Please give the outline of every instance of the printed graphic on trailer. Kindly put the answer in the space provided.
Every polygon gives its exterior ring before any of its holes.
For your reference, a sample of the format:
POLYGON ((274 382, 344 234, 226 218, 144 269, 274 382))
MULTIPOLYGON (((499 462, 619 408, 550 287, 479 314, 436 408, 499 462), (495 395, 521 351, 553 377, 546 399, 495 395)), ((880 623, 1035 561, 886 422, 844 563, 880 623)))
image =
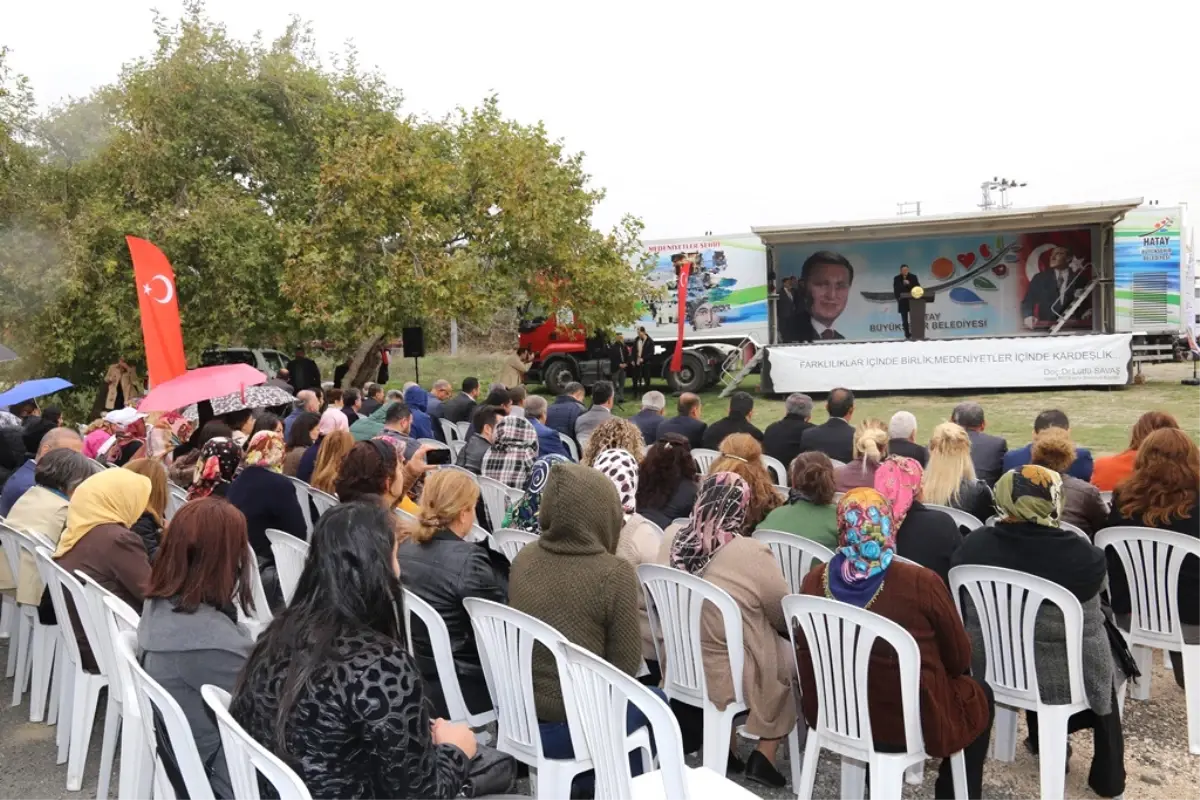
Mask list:
MULTIPOLYGON (((789 332, 791 342, 821 339, 870 340, 904 337, 893 281, 905 264, 924 290, 926 301, 926 338, 947 338, 972 335, 1007 335, 1050 330, 1092 282, 1091 233, 1086 229, 1030 233, 1002 233, 916 239, 776 246, 775 261, 782 294, 797 297, 796 303, 780 303, 780 330, 789 332)), ((1091 297, 1082 301, 1062 328, 1074 330, 1092 328, 1091 297)))
POLYGON ((1153 207, 1131 210, 1115 227, 1114 250, 1115 269, 1114 279, 1116 322, 1118 329, 1153 331, 1158 325, 1168 330, 1177 330, 1181 323, 1182 208, 1153 207))

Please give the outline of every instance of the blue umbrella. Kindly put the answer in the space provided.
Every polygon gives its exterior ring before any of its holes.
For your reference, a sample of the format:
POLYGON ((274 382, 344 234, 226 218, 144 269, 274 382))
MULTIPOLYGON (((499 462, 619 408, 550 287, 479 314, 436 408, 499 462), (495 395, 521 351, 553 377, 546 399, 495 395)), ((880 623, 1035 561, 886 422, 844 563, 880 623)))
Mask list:
POLYGON ((57 377, 32 380, 22 383, 0 394, 0 407, 6 407, 60 391, 67 388, 71 388, 73 384, 63 379, 57 377))

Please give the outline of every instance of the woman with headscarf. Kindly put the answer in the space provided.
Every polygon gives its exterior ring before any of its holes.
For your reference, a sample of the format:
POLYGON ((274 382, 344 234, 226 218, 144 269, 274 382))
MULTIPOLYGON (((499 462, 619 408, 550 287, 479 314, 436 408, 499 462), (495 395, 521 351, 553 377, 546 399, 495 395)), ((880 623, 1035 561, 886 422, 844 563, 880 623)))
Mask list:
POLYGON ((191 436, 195 429, 195 424, 184 416, 176 412, 166 412, 158 416, 152 425, 147 442, 148 457, 161 462, 166 467, 172 464, 174 451, 190 440, 191 436))
POLYGON ((249 543, 261 561, 274 563, 266 529, 277 529, 302 539, 307 539, 308 526, 292 483, 281 472, 286 449, 282 434, 272 431, 260 431, 249 440, 243 462, 239 472, 226 491, 225 498, 246 516, 249 543))
MULTIPOLYGON (((828 564, 818 564, 804 577, 801 594, 829 598, 872 611, 904 627, 914 637, 920 652, 920 685, 919 708, 925 748, 928 755, 943 759, 935 787, 935 798, 954 798, 949 756, 964 750, 969 798, 982 798, 983 767, 989 744, 993 707, 991 688, 967 674, 971 666, 971 645, 948 590, 930 570, 895 559, 897 526, 891 502, 879 492, 868 487, 849 491, 837 505, 839 548, 828 564)), ((879 643, 872 649, 867 687, 872 733, 877 750, 888 752, 903 750, 906 744, 903 703, 896 689, 900 671, 894 649, 879 643)), ((820 692, 816 686, 809 648, 803 633, 797 630, 796 639, 803 712, 810 727, 816 726, 820 692)))
MULTIPOLYGON (((72 496, 68 508, 66 526, 53 557, 70 575, 79 569, 136 609, 142 608, 144 588, 150 575, 150 564, 142 539, 130 529, 146 508, 153 488, 149 478, 126 469, 109 469, 94 475, 81 483, 72 496)), ((89 643, 77 619, 73 619, 81 657, 86 669, 95 670, 96 666, 89 643)))
POLYGON ((242 449, 226 437, 212 438, 204 444, 195 463, 192 480, 187 497, 189 501, 212 495, 224 497, 229 485, 236 476, 242 461, 242 449))
POLYGON ((523 489, 529 476, 532 466, 538 455, 538 445, 537 434, 528 420, 518 417, 503 417, 496 426, 494 442, 483 458, 481 475, 497 480, 511 488, 523 489))
MULTIPOLYGON (((953 565, 980 564, 1021 571, 1054 582, 1072 593, 1083 606, 1083 684, 1090 709, 1071 716, 1068 725, 1069 732, 1091 727, 1094 732, 1094 754, 1087 784, 1101 797, 1116 797, 1125 791, 1123 736, 1114 687, 1123 678, 1117 672, 1104 623, 1099 594, 1107 573, 1105 554, 1084 538, 1060 527, 1064 500, 1061 477, 1057 472, 1031 464, 1005 473, 994 487, 999 520, 970 534, 953 558, 953 565)), ((1065 632, 1061 611, 1046 604, 1037 613, 1034 630, 1036 665, 1041 699, 1048 704, 1063 704, 1071 700, 1065 632)), ((986 658, 978 615, 968 599, 963 609, 972 643, 974 675, 985 675, 986 658)), ((1039 745, 1036 713, 1027 713, 1029 736, 1025 744, 1036 755, 1039 745)))
MULTIPOLYGON (((744 766, 748 779, 779 788, 787 783, 774 764, 779 743, 797 724, 791 684, 793 670, 781 600, 790 590, 768 545, 743 535, 752 493, 750 485, 738 475, 725 471, 706 476, 700 484, 696 505, 687 524, 680 527, 673 538, 666 538, 659 554, 659 562, 700 577, 726 591, 737 603, 742 615, 745 658, 742 678, 744 698, 750 710, 745 729, 760 739, 744 766)), ((733 700, 734 693, 722 618, 716 609, 706 605, 701 621, 704 668, 710 700, 721 710, 733 700)), ((741 760, 731 751, 729 761, 736 768, 741 760)))
POLYGON ((927 508, 920 502, 922 475, 922 468, 917 460, 900 456, 890 456, 881 463, 874 476, 875 489, 890 501, 896 531, 896 553, 934 571, 947 583, 951 558, 963 541, 963 536, 953 519, 945 512, 927 508))
POLYGON ((139 415, 126 424, 117 427, 113 444, 106 451, 103 458, 109 463, 122 466, 132 460, 146 456, 148 446, 147 442, 148 434, 145 422, 145 415, 139 415))
POLYGON ((561 463, 572 463, 569 458, 556 454, 550 454, 539 458, 535 461, 525 487, 525 493, 518 503, 509 508, 504 518, 502 527, 524 531, 540 535, 541 531, 539 516, 542 494, 553 465, 561 463))

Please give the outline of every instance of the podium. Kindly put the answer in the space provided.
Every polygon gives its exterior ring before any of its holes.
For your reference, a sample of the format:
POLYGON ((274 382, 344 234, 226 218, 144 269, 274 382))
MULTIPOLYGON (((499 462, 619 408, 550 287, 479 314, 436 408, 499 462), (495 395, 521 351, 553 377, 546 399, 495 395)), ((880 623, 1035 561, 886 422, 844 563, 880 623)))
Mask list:
POLYGON ((926 306, 934 302, 935 297, 932 292, 926 291, 921 298, 913 298, 910 292, 901 293, 901 299, 908 300, 909 304, 909 327, 912 340, 917 341, 926 339, 926 325, 925 314, 926 306))

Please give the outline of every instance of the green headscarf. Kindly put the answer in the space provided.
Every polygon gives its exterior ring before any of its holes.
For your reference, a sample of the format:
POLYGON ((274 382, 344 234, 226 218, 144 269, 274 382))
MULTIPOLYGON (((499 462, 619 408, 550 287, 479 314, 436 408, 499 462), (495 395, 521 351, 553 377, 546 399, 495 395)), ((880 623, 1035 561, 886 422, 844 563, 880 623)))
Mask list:
POLYGON ((1064 501, 1061 476, 1057 472, 1040 466, 1026 465, 1003 474, 995 488, 995 504, 1003 522, 1027 522, 1055 528, 1060 527, 1064 501))

